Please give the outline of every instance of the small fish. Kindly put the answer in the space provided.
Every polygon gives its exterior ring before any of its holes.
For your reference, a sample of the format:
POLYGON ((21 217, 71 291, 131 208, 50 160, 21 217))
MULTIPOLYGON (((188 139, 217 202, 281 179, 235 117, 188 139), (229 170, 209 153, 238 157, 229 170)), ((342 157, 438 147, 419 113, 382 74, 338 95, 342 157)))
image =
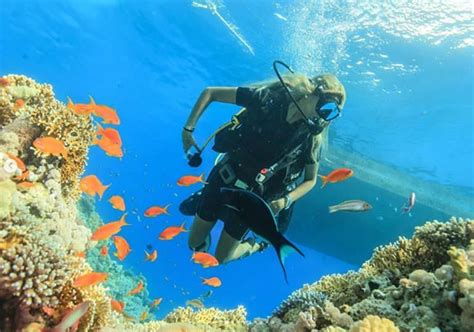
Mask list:
POLYGON ((69 97, 67 97, 68 102, 67 103, 67 108, 71 110, 75 113, 81 115, 87 115, 91 114, 92 111, 91 104, 74 104, 71 98, 69 97))
POLYGON ((19 169, 23 172, 27 171, 24 163, 19 157, 15 156, 14 155, 10 153, 6 153, 6 154, 10 160, 11 158, 16 164, 19 169))
POLYGON ((91 302, 86 301, 81 303, 77 305, 65 314, 62 318, 60 323, 47 331, 52 332, 62 332, 67 331, 70 327, 72 331, 76 331, 79 325, 80 320, 87 312, 91 302))
POLYGON ((108 223, 101 226, 94 232, 91 238, 91 240, 97 241, 109 239, 111 236, 120 232, 121 228, 128 225, 126 222, 125 218, 127 214, 128 213, 124 213, 120 219, 120 220, 108 223))
POLYGON ((21 175, 17 176, 14 177, 15 180, 20 181, 24 181, 28 178, 29 174, 30 174, 28 170, 24 171, 21 175))
POLYGON ((43 306, 42 308, 43 312, 47 314, 50 317, 56 316, 57 312, 56 310, 52 308, 47 306, 43 306))
POLYGON ((204 308, 204 303, 199 299, 190 299, 192 300, 188 300, 185 302, 186 306, 191 306, 197 308, 195 309, 200 309, 204 308))
POLYGON ((105 191, 111 185, 103 185, 101 181, 99 180, 97 176, 93 175, 83 177, 80 181, 80 187, 81 191, 91 196, 96 196, 94 195, 98 194, 100 198, 101 199, 105 191))
POLYGON ((221 280, 217 277, 212 277, 207 279, 205 278, 200 278, 203 280, 202 284, 207 285, 214 287, 220 287, 222 284, 221 280))
POLYGON ((121 261, 123 261, 128 255, 131 251, 130 246, 126 240, 122 237, 118 236, 114 236, 113 238, 115 246, 117 251, 113 254, 121 261))
POLYGON ((97 131, 97 135, 107 137, 108 140, 112 143, 119 146, 122 146, 122 141, 120 135, 120 134, 117 129, 113 128, 104 128, 98 123, 97 122, 97 127, 98 127, 97 131))
POLYGON ((162 214, 170 215, 170 212, 169 214, 168 209, 171 204, 169 204, 163 207, 157 206, 153 206, 149 208, 145 211, 144 216, 149 217, 155 217, 162 214))
POLYGON ((24 107, 25 103, 26 102, 22 99, 18 99, 15 101, 14 108, 16 110, 18 110, 24 107))
POLYGON ((342 168, 331 171, 327 176, 319 175, 321 178, 323 182, 321 188, 325 187, 327 183, 335 183, 340 182, 346 180, 352 176, 353 176, 354 172, 350 169, 346 168, 342 168))
POLYGON ((188 186, 193 185, 197 183, 201 183, 206 184, 208 183, 204 181, 204 173, 199 176, 189 175, 187 175, 182 177, 177 181, 177 185, 182 186, 188 186))
POLYGON ((145 310, 141 315, 140 318, 141 321, 145 320, 148 316, 148 311, 145 310))
POLYGON ((121 211, 125 211, 126 208, 124 199, 121 196, 117 195, 113 195, 109 200, 113 208, 121 211))
POLYGON ((5 77, 0 77, 0 88, 4 88, 8 86, 9 84, 9 80, 5 77))
POLYGON ((162 301, 162 300, 161 296, 160 298, 155 299, 152 303, 150 307, 153 308, 157 307, 162 301))
POLYGON ((90 272, 78 277, 74 281, 72 285, 74 287, 84 287, 94 285, 102 282, 106 280, 108 276, 108 274, 107 273, 97 272, 90 272))
POLYGON ((120 145, 114 144, 110 139, 105 136, 104 136, 100 139, 95 138, 93 141, 92 145, 96 145, 97 144, 106 154, 107 155, 111 157, 115 157, 122 158, 124 154, 122 149, 120 145))
POLYGON ((284 21, 287 21, 287 18, 278 13, 274 13, 275 16, 280 19, 284 21))
POLYGON ((363 212, 373 208, 372 207, 369 203, 361 200, 347 200, 349 201, 344 201, 336 205, 330 206, 329 207, 329 213, 332 213, 340 211, 355 212, 363 212))
POLYGON ((145 252, 146 257, 145 258, 146 261, 154 262, 157 258, 157 250, 155 249, 151 254, 146 251, 145 252))
POLYGON ((39 151, 45 154, 56 156, 61 156, 67 160, 68 158, 68 152, 63 142, 53 137, 47 136, 43 137, 36 138, 33 142, 33 146, 39 151))
POLYGON ((101 247, 100 252, 101 256, 105 256, 108 255, 108 247, 105 245, 101 247))
POLYGON ((76 253, 76 257, 85 258, 86 258, 86 255, 84 251, 81 251, 76 253))
POLYGON ((416 194, 413 192, 412 192, 408 200, 408 204, 402 207, 403 213, 409 213, 411 211, 415 204, 416 198, 416 194))
POLYGON ((108 124, 118 125, 120 124, 120 120, 115 110, 112 108, 108 106, 104 105, 99 105, 95 103, 94 99, 90 96, 90 103, 91 109, 93 114, 98 117, 101 118, 103 123, 108 124))
POLYGON ((185 223, 183 223, 179 226, 172 226, 168 227, 163 231, 160 233, 159 238, 161 240, 170 240, 177 236, 178 235, 183 232, 187 232, 187 231, 184 227, 185 223))
POLYGON ((128 291, 128 295, 134 295, 139 293, 143 290, 144 286, 142 281, 139 281, 138 285, 132 290, 129 293, 128 291))
POLYGON ((32 182, 26 181, 22 181, 17 184, 17 188, 22 189, 27 189, 31 188, 37 184, 32 182))
POLYGON ((213 291, 212 290, 208 290, 208 291, 199 297, 199 298, 204 299, 209 298, 213 293, 213 291))
POLYGON ((123 301, 119 301, 112 299, 111 301, 111 305, 112 309, 120 313, 124 313, 123 312, 125 305, 123 301))
POLYGON ((218 260, 212 255, 208 253, 202 252, 194 252, 192 255, 191 259, 192 259, 194 263, 200 264, 205 268, 212 267, 220 265, 219 264, 218 260))

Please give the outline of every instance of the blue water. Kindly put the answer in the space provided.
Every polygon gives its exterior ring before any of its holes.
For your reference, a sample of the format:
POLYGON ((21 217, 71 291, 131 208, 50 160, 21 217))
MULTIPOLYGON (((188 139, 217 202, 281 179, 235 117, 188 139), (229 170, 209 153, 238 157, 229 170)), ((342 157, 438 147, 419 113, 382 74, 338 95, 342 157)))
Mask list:
MULTIPOLYGON (((121 118, 120 132, 124 141, 125 157, 121 160, 108 157, 96 147, 92 147, 86 174, 95 174, 107 184, 112 184, 103 200, 96 207, 105 221, 116 220, 120 213, 109 206, 106 199, 113 194, 123 194, 130 212, 128 221, 134 225, 122 231, 134 250, 123 263, 148 277, 150 297, 164 297, 164 303, 156 315, 161 318, 174 307, 205 292, 207 288, 200 284, 200 277, 219 276, 224 283, 205 304, 228 309, 244 303, 249 313, 249 318, 268 315, 275 306, 293 290, 328 273, 345 271, 356 266, 302 246, 307 258, 292 256, 287 262, 290 284, 286 285, 274 253, 270 250, 247 259, 214 269, 204 270, 190 262, 185 234, 170 242, 157 241, 157 236, 165 226, 183 223, 190 227, 191 219, 179 215, 177 205, 195 189, 178 187, 174 183, 183 174, 209 172, 215 156, 211 151, 204 152, 204 164, 197 170, 188 168, 181 147, 181 129, 199 93, 207 86, 237 86, 274 77, 270 64, 276 58, 285 60, 298 70, 312 75, 318 72, 334 72, 346 87, 348 97, 344 114, 332 127, 330 144, 361 154, 420 178, 455 187, 471 196, 474 191, 474 124, 472 103, 473 81, 472 14, 469 1, 448 5, 424 5, 421 9, 412 4, 401 7, 381 4, 350 6, 341 2, 317 1, 306 4, 296 1, 219 1, 218 11, 227 22, 236 27, 247 44, 242 43, 212 11, 192 6, 192 1, 34 1, 2 0, 0 10, 0 75, 11 73, 24 74, 42 83, 52 83, 57 98, 64 101, 68 95, 76 102, 86 102, 91 94, 97 102, 116 107, 121 118), (138 218, 148 206, 169 204, 172 216, 153 219, 138 218), (153 264, 143 262, 143 249, 148 242, 158 249, 158 260, 153 264)), ((237 107, 213 103, 200 121, 195 136, 201 143, 217 126, 230 118, 237 107)), ((330 248, 331 237, 338 237, 336 226, 325 239, 330 248)), ((305 220, 298 220, 296 224, 304 226, 305 220)))

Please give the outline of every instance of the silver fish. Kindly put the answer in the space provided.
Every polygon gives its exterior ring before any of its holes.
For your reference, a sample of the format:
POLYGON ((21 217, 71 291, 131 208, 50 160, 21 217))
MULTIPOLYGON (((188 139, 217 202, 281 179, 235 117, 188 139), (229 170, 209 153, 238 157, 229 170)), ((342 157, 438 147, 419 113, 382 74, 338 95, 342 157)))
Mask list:
POLYGON ((408 205, 406 205, 403 207, 402 208, 404 213, 409 213, 414 206, 415 205, 416 197, 415 193, 413 192, 412 192, 408 200, 408 205))
POLYGON ((360 200, 347 200, 349 201, 344 201, 336 205, 330 206, 329 207, 329 213, 332 213, 340 211, 355 212, 361 212, 366 211, 372 208, 372 206, 368 203, 364 201, 360 200))
POLYGON ((204 308, 204 304, 201 300, 197 299, 194 299, 186 301, 186 306, 192 306, 198 309, 204 308))

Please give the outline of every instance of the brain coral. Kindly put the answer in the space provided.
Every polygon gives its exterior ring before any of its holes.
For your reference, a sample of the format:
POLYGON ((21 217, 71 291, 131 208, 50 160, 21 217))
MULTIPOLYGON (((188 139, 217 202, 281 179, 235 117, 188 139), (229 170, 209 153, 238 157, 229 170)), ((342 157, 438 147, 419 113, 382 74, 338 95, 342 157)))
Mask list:
POLYGON ((399 332, 399 328, 395 326, 395 325, 391 320, 373 315, 369 315, 361 321, 357 322, 351 327, 350 332, 399 332))
MULTIPOLYGON (((10 84, 2 90, 0 98, 0 127, 4 127, 17 120, 22 121, 28 120, 30 127, 40 128, 40 133, 35 135, 50 136, 62 140, 68 151, 68 160, 60 160, 61 180, 63 195, 76 200, 80 196, 79 185, 79 179, 87 162, 88 149, 93 139, 95 132, 91 117, 76 114, 70 110, 62 103, 55 99, 51 85, 38 83, 27 77, 19 75, 9 75, 5 77, 10 84), (20 108, 16 107, 15 102, 19 99, 23 99, 24 105, 20 108)), ((30 136, 27 143, 31 144, 31 138, 36 138, 30 136)))

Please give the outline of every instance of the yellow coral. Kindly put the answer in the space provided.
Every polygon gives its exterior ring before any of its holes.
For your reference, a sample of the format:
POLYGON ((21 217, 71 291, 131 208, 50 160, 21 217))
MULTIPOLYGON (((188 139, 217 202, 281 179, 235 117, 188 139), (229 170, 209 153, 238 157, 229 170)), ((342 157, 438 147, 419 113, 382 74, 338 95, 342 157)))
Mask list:
POLYGON ((95 132, 91 117, 76 114, 54 98, 54 94, 50 84, 40 84, 29 78, 19 75, 8 75, 9 85, 7 93, 0 101, 0 113, 5 112, 1 119, 0 125, 4 126, 15 118, 20 116, 28 118, 31 124, 40 128, 43 136, 51 136, 62 141, 68 150, 68 160, 62 160, 60 165, 62 190, 64 195, 75 200, 80 196, 79 179, 87 163, 88 148, 92 142, 95 132), (25 99, 25 106, 15 112, 13 105, 16 99, 21 97, 25 99))
POLYGON ((189 323, 201 328, 213 328, 222 331, 247 331, 246 318, 246 309, 242 306, 238 306, 237 309, 233 310, 222 311, 216 308, 204 308, 195 312, 191 307, 179 307, 171 312, 165 319, 166 322, 171 323, 189 323))
POLYGON ((359 321, 352 325, 349 332, 398 332, 400 331, 391 320, 377 316, 373 315, 369 315, 361 321, 359 321))
POLYGON ((451 264, 453 267, 455 275, 460 279, 466 278, 470 278, 474 277, 470 275, 470 270, 468 258, 465 250, 460 249, 453 246, 447 251, 451 259, 451 264))

